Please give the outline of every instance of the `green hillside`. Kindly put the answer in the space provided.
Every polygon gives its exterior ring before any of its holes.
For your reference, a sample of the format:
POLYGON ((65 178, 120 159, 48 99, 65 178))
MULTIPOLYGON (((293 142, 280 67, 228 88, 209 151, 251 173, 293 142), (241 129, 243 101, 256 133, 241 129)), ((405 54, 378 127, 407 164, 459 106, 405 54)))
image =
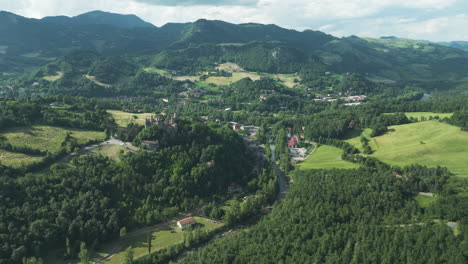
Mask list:
MULTIPOLYGON (((468 133, 460 130, 460 128, 436 121, 426 121, 415 123, 389 127, 390 132, 378 137, 370 138, 369 144, 374 151, 372 156, 391 164, 401 166, 412 164, 419 164, 431 167, 438 166, 447 167, 452 173, 463 175, 468 175, 468 150, 466 147, 468 144, 468 133)), ((359 137, 354 139, 348 140, 348 142, 360 148, 359 137)), ((363 135, 368 134, 364 131, 363 135)))

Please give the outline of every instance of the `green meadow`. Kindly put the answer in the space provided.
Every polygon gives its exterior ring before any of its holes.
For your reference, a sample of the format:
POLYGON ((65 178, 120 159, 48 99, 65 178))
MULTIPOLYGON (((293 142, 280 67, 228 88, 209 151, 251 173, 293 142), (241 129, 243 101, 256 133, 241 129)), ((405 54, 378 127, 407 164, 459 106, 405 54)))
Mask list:
POLYGON ((17 127, 6 130, 0 134, 0 135, 4 137, 14 146, 26 146, 35 149, 47 151, 54 153, 59 152, 62 143, 69 132, 72 138, 76 139, 79 144, 84 144, 91 140, 95 140, 100 141, 104 140, 106 136, 104 132, 98 131, 83 130, 79 129, 38 125, 27 127, 17 127))
MULTIPOLYGON (((130 232, 127 236, 122 239, 118 239, 101 245, 98 250, 93 252, 93 258, 96 259, 108 256, 112 252, 116 253, 101 263, 114 264, 119 264, 124 263, 126 254, 125 251, 128 247, 132 247, 134 255, 134 259, 138 259, 147 255, 148 255, 148 235, 151 234, 151 253, 167 248, 174 245, 183 243, 184 239, 184 231, 178 229, 174 223, 170 223, 166 224, 162 224, 152 228, 146 228, 130 232)), ((66 260, 60 257, 61 252, 55 251, 45 257, 46 263, 51 264, 78 264, 81 262, 78 259, 66 260)), ((214 223, 206 218, 198 217, 194 217, 197 223, 201 224, 201 231, 209 231, 223 226, 223 223, 219 222, 214 223)))
POLYGON ((140 125, 144 125, 145 123, 145 119, 155 115, 156 114, 150 113, 131 113, 115 110, 107 110, 108 113, 112 115, 116 122, 120 127, 125 127, 129 124, 134 122, 140 125))
MULTIPOLYGON (((461 176, 468 175, 468 133, 463 131, 458 127, 453 126, 434 120, 389 127, 390 131, 381 136, 370 138, 368 137, 370 129, 363 130, 363 135, 370 139, 369 144, 374 151, 372 156, 392 165, 404 166, 411 164, 419 164, 431 167, 440 166, 446 167, 452 172, 461 176)), ((347 141, 360 149, 362 148, 359 137, 356 137, 347 141)))
POLYGON ((334 169, 332 168, 341 169, 351 169, 360 167, 357 164, 350 162, 342 160, 341 156, 343 152, 341 149, 331 146, 326 145, 322 145, 317 148, 314 153, 310 155, 307 159, 297 165, 298 168, 302 170, 315 169, 334 169))

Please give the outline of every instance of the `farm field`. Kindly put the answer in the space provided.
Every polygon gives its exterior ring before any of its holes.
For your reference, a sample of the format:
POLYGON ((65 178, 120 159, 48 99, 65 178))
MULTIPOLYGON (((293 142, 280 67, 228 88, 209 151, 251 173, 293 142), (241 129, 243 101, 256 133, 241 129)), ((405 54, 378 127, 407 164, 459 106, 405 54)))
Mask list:
MULTIPOLYGON (((369 144, 374 151, 372 156, 393 165, 403 166, 415 163, 431 167, 438 166, 446 167, 453 173, 462 176, 468 176, 468 147, 468 133, 461 131, 459 127, 452 126, 438 121, 427 121, 390 127, 393 131, 381 136, 370 138, 369 144)), ((362 147, 358 137, 346 141, 362 150, 362 147)), ((370 131, 367 129, 363 131, 363 135, 368 135, 370 131)))
POLYGON ((314 153, 310 155, 307 159, 302 162, 297 164, 297 166, 300 170, 317 169, 334 169, 332 168, 341 169, 350 169, 357 168, 360 166, 354 163, 342 160, 341 156, 343 152, 341 149, 331 146, 325 145, 321 145, 316 149, 314 153))
MULTIPOLYGON (((147 240, 148 232, 151 232, 152 236, 152 247, 151 252, 155 252, 162 249, 178 244, 183 243, 184 235, 184 231, 179 230, 176 226, 174 222, 171 223, 159 225, 153 229, 147 228, 130 232, 126 238, 103 244, 100 249, 94 252, 93 259, 101 258, 106 256, 117 248, 120 248, 115 255, 101 263, 116 264, 124 263, 125 251, 128 247, 132 246, 135 260, 148 254, 148 245, 147 240)), ((220 227, 224 224, 220 222, 214 223, 205 218, 199 217, 194 217, 197 223, 202 224, 201 231, 207 231, 212 230, 220 227)), ((46 258, 47 264, 78 264, 80 263, 78 259, 70 260, 64 260, 55 256, 59 253, 56 251, 46 258)))
POLYGON ((28 166, 43 159, 43 157, 39 157, 27 155, 25 154, 12 152, 1 149, 0 150, 0 164, 10 167, 15 168, 20 168, 24 166, 28 166))
POLYGON ((115 110, 107 110, 108 114, 109 112, 115 120, 118 125, 122 127, 126 127, 130 123, 134 122, 140 125, 144 125, 145 123, 145 119, 155 115, 156 114, 150 113, 141 113, 135 114, 137 113, 131 113, 115 110))
POLYGON ((106 137, 104 132, 85 130, 39 125, 35 125, 30 127, 18 127, 9 129, 2 133, 0 135, 6 138, 13 146, 27 146, 34 149, 45 150, 54 153, 58 152, 61 148, 61 144, 65 138, 67 133, 71 132, 71 137, 77 140, 79 144, 84 144, 91 140, 103 141, 106 137))

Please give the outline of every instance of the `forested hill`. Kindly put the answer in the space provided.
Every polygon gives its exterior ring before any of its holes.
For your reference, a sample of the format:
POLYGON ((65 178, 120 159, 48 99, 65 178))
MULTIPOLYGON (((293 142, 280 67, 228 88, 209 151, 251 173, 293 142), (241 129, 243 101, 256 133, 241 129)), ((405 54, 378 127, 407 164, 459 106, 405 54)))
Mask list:
POLYGON ((395 38, 375 39, 355 37, 338 38, 318 31, 306 30, 301 32, 287 29, 274 25, 265 25, 253 23, 237 24, 202 19, 189 23, 169 23, 161 27, 154 26, 135 16, 113 14, 99 11, 95 11, 71 18, 62 16, 39 19, 30 19, 6 12, 0 12, 0 35, 5 37, 0 38, 0 72, 30 72, 74 50, 90 50, 105 56, 137 56, 148 67, 153 61, 172 70, 210 65, 226 60, 234 60, 246 68, 276 72, 285 70, 270 63, 279 55, 290 63, 307 63, 314 67, 319 64, 328 66, 318 70, 342 73, 352 72, 380 80, 407 81, 463 80, 468 74, 468 53, 462 50, 427 42, 395 38), (244 60, 249 57, 258 62, 256 66, 244 60), (264 66, 265 62, 270 65, 265 69, 259 68, 264 66), (277 48, 282 48, 284 52, 278 54, 277 48), (214 54, 206 54, 207 49, 214 54))
POLYGON ((109 25, 117 27, 126 28, 154 28, 156 27, 152 24, 144 21, 140 18, 134 15, 124 15, 104 12, 102 11, 94 11, 86 13, 73 17, 62 16, 50 17, 46 17, 40 20, 46 22, 58 24, 69 25, 109 25))
POLYGON ((451 42, 438 42, 438 44, 448 46, 454 48, 460 49, 461 50, 468 51, 468 41, 453 41, 451 42))

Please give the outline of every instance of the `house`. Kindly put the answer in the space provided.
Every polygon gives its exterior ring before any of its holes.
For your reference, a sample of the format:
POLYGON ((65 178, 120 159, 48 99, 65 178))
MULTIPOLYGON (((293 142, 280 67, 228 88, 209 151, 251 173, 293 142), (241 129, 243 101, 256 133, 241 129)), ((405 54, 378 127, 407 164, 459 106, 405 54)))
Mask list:
POLYGON ((297 138, 295 137, 291 137, 289 141, 288 142, 288 147, 291 148, 297 148, 298 144, 297 138))
POLYGON ((193 217, 190 217, 177 221, 177 226, 182 230, 184 230, 193 226, 196 222, 194 218, 193 217))
POLYGON ((146 141, 141 141, 141 144, 144 149, 153 150, 157 150, 159 146, 159 142, 158 141, 154 141, 144 140, 146 141))

